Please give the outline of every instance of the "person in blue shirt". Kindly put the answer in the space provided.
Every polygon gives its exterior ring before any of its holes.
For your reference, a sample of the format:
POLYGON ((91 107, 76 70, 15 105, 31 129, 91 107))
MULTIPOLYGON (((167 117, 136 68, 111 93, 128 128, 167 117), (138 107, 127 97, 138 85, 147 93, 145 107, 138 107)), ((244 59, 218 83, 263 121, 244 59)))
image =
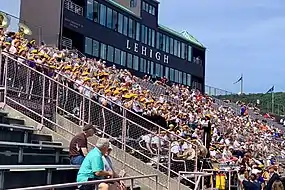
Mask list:
MULTIPOLYGON (((102 157, 102 156, 106 154, 110 145, 109 140, 105 138, 99 138, 96 143, 96 147, 88 153, 83 162, 78 172, 77 177, 77 182, 84 182, 96 180, 99 180, 107 178, 112 178, 114 174, 113 171, 105 171, 104 168, 104 163, 102 157)), ((97 190, 108 190, 110 185, 106 183, 99 183, 98 186, 97 190)), ((81 190, 93 190, 95 189, 95 185, 83 185, 78 188, 81 190)))

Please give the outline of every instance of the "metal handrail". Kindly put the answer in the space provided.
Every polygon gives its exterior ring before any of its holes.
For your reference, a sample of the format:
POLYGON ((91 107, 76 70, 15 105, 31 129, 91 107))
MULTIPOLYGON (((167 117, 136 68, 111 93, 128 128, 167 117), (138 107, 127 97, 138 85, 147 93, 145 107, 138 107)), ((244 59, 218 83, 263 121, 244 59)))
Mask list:
POLYGON ((119 178, 107 179, 103 180, 99 180, 84 182, 79 182, 69 183, 50 185, 41 186, 22 188, 15 188, 12 190, 40 190, 53 189, 57 189, 69 187, 73 187, 83 185, 97 185, 101 183, 104 183, 122 181, 131 180, 131 187, 132 189, 134 185, 133 182, 136 179, 148 178, 155 177, 155 182, 156 184, 154 189, 157 190, 158 190, 158 175, 156 174, 152 174, 150 175, 138 176, 119 178))
MULTIPOLYGON (((113 104, 119 107, 124 110, 128 110, 127 111, 142 119, 145 121, 146 121, 157 127, 161 130, 163 130, 167 131, 167 129, 147 119, 136 113, 129 109, 127 109, 123 106, 118 104, 112 100, 106 97, 104 97, 100 94, 96 92, 92 89, 91 88, 91 92, 102 98, 106 99, 107 100, 113 104)), ((171 134, 174 136, 179 139, 183 139, 186 142, 192 145, 192 146, 196 148, 198 146, 196 145, 191 142, 187 140, 182 138, 176 134, 171 134)), ((75 82, 77 82, 72 79, 68 78, 60 73, 58 72, 55 73, 57 74, 61 77, 65 78, 66 80, 71 81, 75 83, 75 82)), ((81 87, 85 89, 87 89, 86 87, 81 84, 77 84, 81 87)), ((69 89, 71 88, 66 87, 69 89)), ((80 95, 84 96, 83 94, 80 95)), ((89 88, 88 90, 90 90, 89 88)))
POLYGON ((28 169, 78 169, 81 167, 78 165, 0 165, 0 170, 8 170, 12 171, 28 169))

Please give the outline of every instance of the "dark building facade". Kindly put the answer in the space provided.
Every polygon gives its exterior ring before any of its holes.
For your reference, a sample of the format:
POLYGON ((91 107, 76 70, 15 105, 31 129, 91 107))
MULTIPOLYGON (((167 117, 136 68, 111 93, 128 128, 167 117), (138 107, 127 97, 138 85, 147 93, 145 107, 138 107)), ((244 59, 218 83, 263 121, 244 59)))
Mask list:
POLYGON ((29 0, 22 0, 21 5, 21 19, 26 20, 37 25, 41 26, 43 40, 49 44, 56 44, 62 48, 74 48, 88 56, 103 60, 109 65, 115 65, 119 68, 126 68, 138 76, 149 75, 160 77, 166 76, 172 82, 192 86, 204 91, 205 73, 205 47, 186 31, 180 33, 158 24, 158 9, 159 3, 155 0, 48 0, 43 0, 39 1, 29 0), (48 16, 43 14, 39 7, 42 7, 43 12, 49 12, 48 16))

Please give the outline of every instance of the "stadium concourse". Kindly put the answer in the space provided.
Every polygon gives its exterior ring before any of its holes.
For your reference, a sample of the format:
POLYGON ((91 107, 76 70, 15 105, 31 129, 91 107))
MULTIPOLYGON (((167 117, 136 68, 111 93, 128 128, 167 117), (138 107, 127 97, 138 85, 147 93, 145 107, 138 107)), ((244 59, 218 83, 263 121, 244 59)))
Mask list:
MULTIPOLYGON (((213 99, 188 86, 173 84, 169 87, 165 79, 153 82, 147 76, 141 80, 125 69, 117 69, 115 65, 109 66, 105 61, 81 57, 69 50, 61 50, 47 46, 43 43, 38 46, 35 40, 27 40, 20 32, 11 32, 1 29, 0 33, 1 37, 0 42, 3 54, 12 56, 20 62, 49 76, 72 89, 64 91, 60 101, 64 109, 73 114, 67 117, 77 116, 83 108, 85 112, 84 119, 97 126, 112 138, 119 138, 122 133, 120 127, 112 125, 113 121, 108 119, 108 114, 103 115, 91 107, 91 113, 87 113, 90 106, 81 107, 82 99, 78 98, 75 92, 79 93, 120 114, 121 106, 133 113, 128 115, 129 119, 135 122, 142 116, 149 120, 158 124, 163 128, 148 126, 143 126, 152 132, 147 133, 135 128, 128 129, 128 139, 135 139, 131 146, 142 148, 142 143, 148 155, 154 158, 158 150, 171 150, 173 159, 185 163, 179 170, 187 171, 202 170, 205 165, 204 161, 210 159, 214 167, 229 167, 237 170, 246 177, 255 175, 262 186, 272 186, 270 179, 272 171, 278 173, 282 167, 278 160, 285 157, 283 132, 269 125, 265 121, 254 120, 247 114, 237 114, 229 107, 218 106, 213 99), (98 125, 98 121, 101 117, 105 118, 104 126, 98 125), (196 152, 200 161, 196 167, 193 161, 196 157, 196 152), (136 139, 140 139, 139 146, 136 139), (171 142, 170 146, 167 142, 171 142)), ((36 84, 38 79, 30 78, 34 83, 24 87, 30 92, 37 91, 36 84)), ((8 69, 15 70, 20 78, 24 77, 16 67, 8 65, 8 69)), ((14 82, 16 86, 26 85, 16 79, 14 82)), ((147 160, 148 164, 153 164, 153 160, 147 160)))

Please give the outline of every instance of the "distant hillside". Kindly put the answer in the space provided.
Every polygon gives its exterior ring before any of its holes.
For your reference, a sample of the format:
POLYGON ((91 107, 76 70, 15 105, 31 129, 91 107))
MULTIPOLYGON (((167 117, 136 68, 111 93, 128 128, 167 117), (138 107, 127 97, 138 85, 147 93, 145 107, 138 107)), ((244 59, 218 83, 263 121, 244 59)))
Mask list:
MULTIPOLYGON (((258 107, 261 111, 262 112, 267 113, 271 113, 272 107, 272 95, 271 93, 263 94, 259 93, 261 94, 252 94, 240 95, 234 94, 236 95, 229 95, 217 96, 217 98, 225 100, 229 100, 233 102, 241 101, 242 102, 248 105, 249 103, 251 106, 255 106, 258 107), (259 100, 259 105, 257 105, 257 100, 259 100)), ((277 92, 279 93, 274 93, 274 113, 272 114, 281 115, 285 115, 285 93, 281 92, 277 92)))

